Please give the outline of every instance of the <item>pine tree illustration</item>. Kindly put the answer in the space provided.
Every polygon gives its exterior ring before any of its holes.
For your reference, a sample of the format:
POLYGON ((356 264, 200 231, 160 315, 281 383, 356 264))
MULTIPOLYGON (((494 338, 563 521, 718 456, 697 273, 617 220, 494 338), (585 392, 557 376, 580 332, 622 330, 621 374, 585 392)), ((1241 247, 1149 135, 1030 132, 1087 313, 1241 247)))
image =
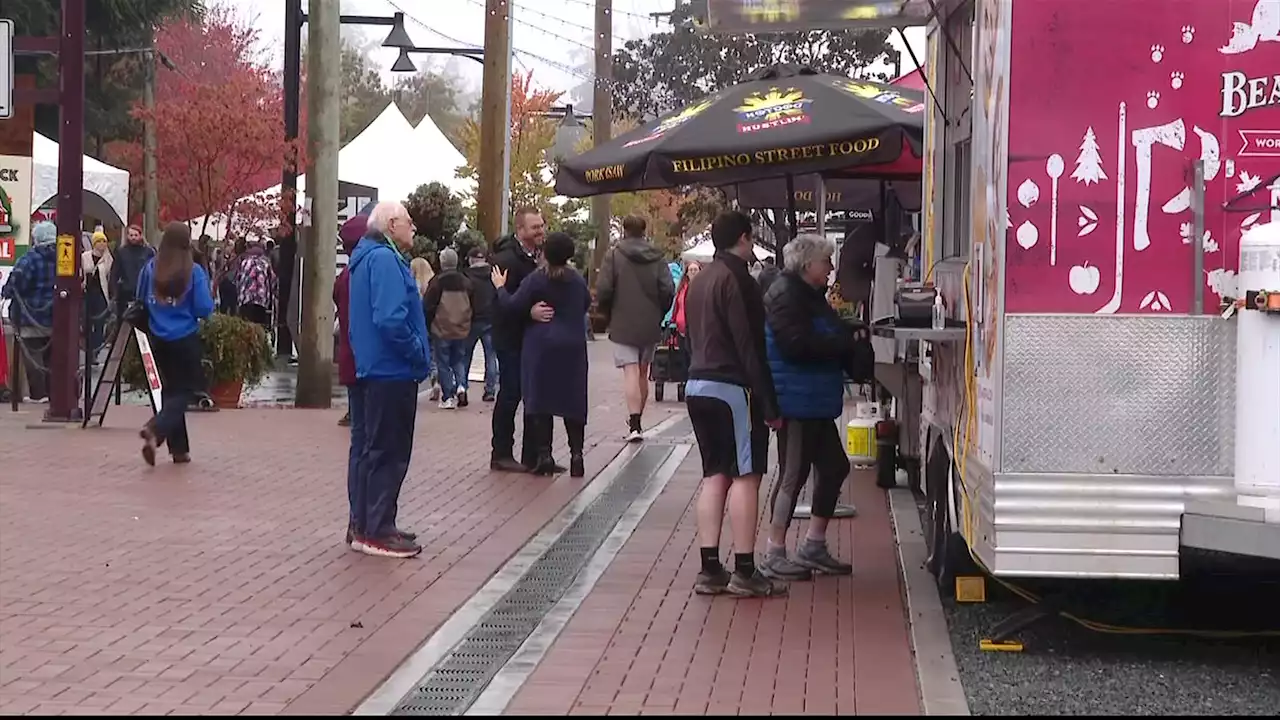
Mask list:
POLYGON ((1088 127, 1080 148, 1080 153, 1076 161, 1076 168, 1071 177, 1084 184, 1097 183, 1101 180, 1108 179, 1102 168, 1102 161, 1094 132, 1092 127, 1088 127))

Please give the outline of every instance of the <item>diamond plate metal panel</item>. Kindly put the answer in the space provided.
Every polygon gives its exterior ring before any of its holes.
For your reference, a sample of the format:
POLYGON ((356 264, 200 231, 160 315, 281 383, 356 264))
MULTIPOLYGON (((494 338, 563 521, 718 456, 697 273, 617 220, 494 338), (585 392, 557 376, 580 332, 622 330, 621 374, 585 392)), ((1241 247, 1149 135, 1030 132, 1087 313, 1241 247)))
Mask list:
POLYGON ((1005 334, 1002 468, 1005 472, 1046 473, 1127 474, 1165 476, 1231 476, 1233 469, 1235 325, 1215 316, 1078 316, 1008 315, 1005 334))

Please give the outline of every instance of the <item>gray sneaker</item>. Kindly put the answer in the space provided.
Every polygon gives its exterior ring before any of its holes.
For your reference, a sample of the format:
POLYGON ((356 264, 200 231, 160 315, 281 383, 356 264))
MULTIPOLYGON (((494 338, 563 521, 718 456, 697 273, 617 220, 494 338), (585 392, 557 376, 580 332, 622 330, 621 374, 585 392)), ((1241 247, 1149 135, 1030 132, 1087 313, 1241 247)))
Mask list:
POLYGON ((732 575, 727 588, 727 592, 739 598, 756 598, 784 596, 788 594, 787 584, 773 581, 761 574, 759 568, 749 579, 735 571, 732 575))
POLYGON ((829 575, 850 575, 853 571, 853 565, 838 560, 831 555, 826 543, 817 543, 806 540, 800 544, 795 556, 795 563, 819 573, 829 575))
POLYGON ((727 589, 730 582, 730 573, 722 567, 719 572, 712 574, 701 572, 698 574, 694 589, 696 594, 703 595, 718 595, 724 593, 727 589))
POLYGON ((791 561, 784 552, 767 552, 762 559, 758 569, 761 574, 770 579, 782 581, 807 581, 812 579, 812 571, 808 568, 791 561))

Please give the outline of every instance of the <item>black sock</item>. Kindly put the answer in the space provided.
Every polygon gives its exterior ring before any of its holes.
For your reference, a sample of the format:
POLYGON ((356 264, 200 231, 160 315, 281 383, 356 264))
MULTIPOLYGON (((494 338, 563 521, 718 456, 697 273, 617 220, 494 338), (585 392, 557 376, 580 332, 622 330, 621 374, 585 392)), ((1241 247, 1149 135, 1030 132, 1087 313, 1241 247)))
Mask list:
POLYGON ((723 568, 722 564, 719 558, 719 546, 700 548, 702 572, 712 574, 721 572, 723 568))
POLYGON ((641 414, 636 413, 629 416, 629 421, 630 429, 635 432, 641 432, 642 428, 641 423, 641 414))
POLYGON ((735 553, 735 571, 742 576, 749 578, 753 576, 755 572, 754 553, 735 553))

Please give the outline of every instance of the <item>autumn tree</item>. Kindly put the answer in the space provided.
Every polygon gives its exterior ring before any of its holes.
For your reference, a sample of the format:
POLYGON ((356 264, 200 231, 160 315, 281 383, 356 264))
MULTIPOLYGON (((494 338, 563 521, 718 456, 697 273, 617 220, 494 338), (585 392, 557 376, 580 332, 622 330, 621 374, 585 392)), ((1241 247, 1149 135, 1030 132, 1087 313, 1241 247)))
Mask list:
MULTIPOLYGON (((534 85, 531 71, 514 75, 512 81, 511 109, 510 202, 510 209, 528 205, 548 211, 554 209, 549 201, 555 194, 546 160, 546 152, 554 143, 557 120, 546 115, 563 93, 538 88, 534 85)), ((478 119, 467 119, 460 132, 463 153, 467 162, 458 172, 459 177, 478 180, 477 168, 480 154, 480 125, 478 119)), ((468 205, 468 226, 477 226, 474 194, 466 198, 468 205)))
POLYGON ((888 44, 890 29, 870 29, 776 33, 706 33, 695 30, 691 22, 693 10, 691 3, 678 3, 670 16, 671 30, 628 41, 613 56, 613 97, 615 113, 639 119, 647 119, 689 104, 713 92, 740 82, 752 71, 778 63, 809 65, 829 74, 876 78, 865 69, 881 60, 895 67, 899 62, 899 52, 888 44))
MULTIPOLYGON (((113 140, 140 138, 141 128, 131 116, 132 105, 139 100, 143 86, 141 56, 136 53, 111 53, 112 50, 129 50, 149 45, 155 27, 166 19, 181 16, 200 17, 204 12, 204 0, 98 0, 85 3, 86 23, 86 49, 94 53, 86 62, 85 95, 85 123, 86 151, 102 158, 105 145, 113 140)), ((13 21, 15 36, 56 36, 60 33, 62 0, 11 0, 0 4, 0 15, 13 21)), ((19 56, 13 60, 17 73, 36 73, 42 86, 56 88, 58 67, 55 57, 19 56)), ((36 105, 36 130, 51 138, 58 138, 59 112, 57 105, 36 105)))
MULTIPOLYGON (((203 217, 205 224, 192 230, 202 235, 208 223, 220 215, 232 224, 238 210, 268 216, 267 227, 276 223, 269 210, 253 210, 253 205, 271 207, 261 198, 240 201, 277 183, 281 169, 293 150, 303 147, 284 142, 282 89, 278 78, 256 53, 257 32, 223 7, 214 7, 201 19, 179 18, 158 29, 155 45, 173 70, 158 70, 154 110, 137 105, 132 113, 139 121, 152 120, 157 128, 157 176, 162 218, 182 220, 203 217)), ((141 148, 135 141, 115 148, 115 156, 141 181, 141 148)))

